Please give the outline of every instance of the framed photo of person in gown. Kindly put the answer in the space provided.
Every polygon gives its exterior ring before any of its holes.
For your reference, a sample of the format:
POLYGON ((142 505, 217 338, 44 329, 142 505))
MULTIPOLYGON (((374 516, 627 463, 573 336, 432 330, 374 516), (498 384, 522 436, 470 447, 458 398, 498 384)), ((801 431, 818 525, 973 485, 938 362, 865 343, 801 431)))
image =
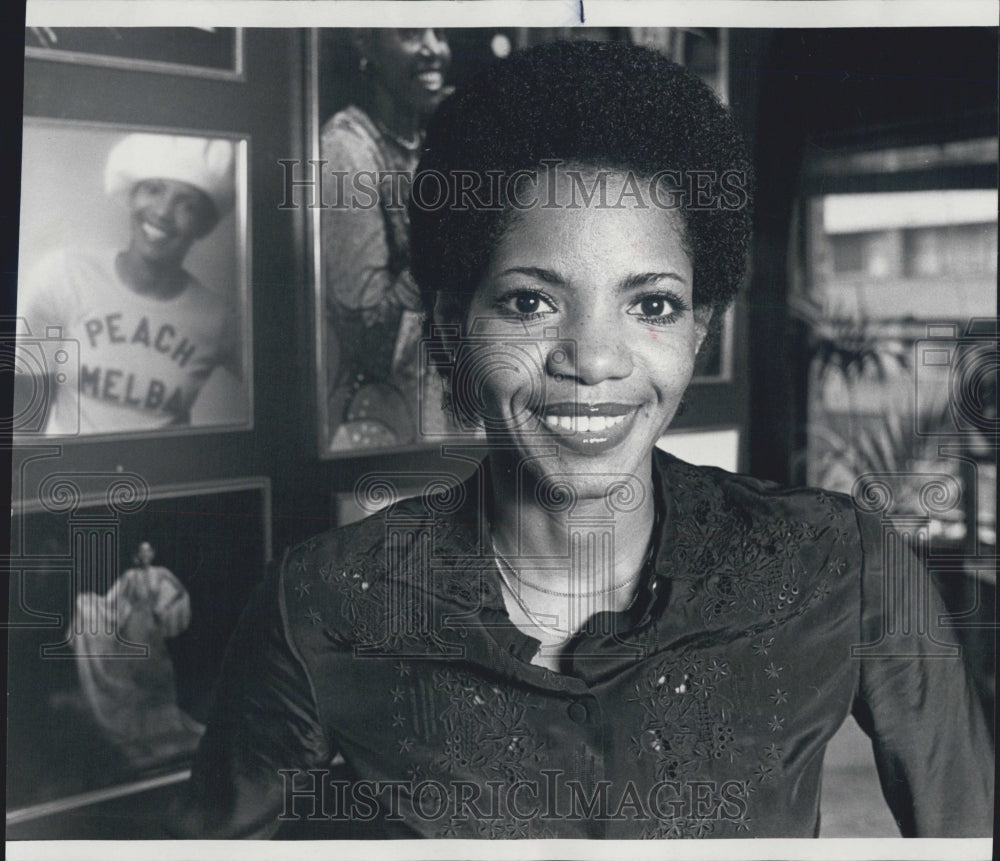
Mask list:
POLYGON ((138 473, 50 473, 42 483, 36 499, 14 506, 7 629, 9 654, 7 829, 45 817, 185 779, 190 758, 202 735, 224 649, 242 610, 271 556, 270 481, 263 476, 210 483, 160 487, 153 492, 138 473))

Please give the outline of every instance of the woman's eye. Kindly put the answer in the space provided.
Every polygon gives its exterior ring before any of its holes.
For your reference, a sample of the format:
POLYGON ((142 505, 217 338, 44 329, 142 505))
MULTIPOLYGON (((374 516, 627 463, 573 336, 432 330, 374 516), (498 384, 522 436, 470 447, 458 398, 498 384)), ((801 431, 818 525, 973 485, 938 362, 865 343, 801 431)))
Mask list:
POLYGON ((202 217, 203 211, 203 206, 201 201, 196 199, 189 199, 182 202, 181 207, 181 211, 188 217, 193 219, 202 217))
POLYGON ((133 192, 133 196, 143 196, 147 198, 158 197, 162 191, 162 184, 154 180, 143 180, 134 187, 133 192))
POLYGON ((501 298, 499 304, 501 309, 520 317, 530 319, 555 310, 550 301, 541 294, 533 291, 519 291, 501 298))
POLYGON ((539 297, 526 294, 515 297, 514 302, 516 310, 520 313, 535 313, 541 308, 541 301, 539 297))
POLYGON ((668 306, 666 300, 662 297, 657 296, 655 297, 647 297, 641 300, 639 304, 639 308, 643 316, 660 316, 668 310, 668 306))
POLYGON ((628 311, 630 315, 640 317, 646 322, 665 323, 675 322, 683 311, 687 310, 687 306, 680 298, 667 294, 658 293, 644 296, 637 300, 628 311))

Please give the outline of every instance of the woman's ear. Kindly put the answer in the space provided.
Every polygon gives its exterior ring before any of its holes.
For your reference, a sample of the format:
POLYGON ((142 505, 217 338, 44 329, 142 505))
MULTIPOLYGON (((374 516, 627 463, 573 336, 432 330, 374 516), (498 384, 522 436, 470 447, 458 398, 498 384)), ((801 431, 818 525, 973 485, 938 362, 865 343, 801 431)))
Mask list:
POLYGON ((712 306, 696 306, 693 311, 695 328, 696 342, 696 354, 700 349, 708 333, 713 316, 713 310, 712 306))

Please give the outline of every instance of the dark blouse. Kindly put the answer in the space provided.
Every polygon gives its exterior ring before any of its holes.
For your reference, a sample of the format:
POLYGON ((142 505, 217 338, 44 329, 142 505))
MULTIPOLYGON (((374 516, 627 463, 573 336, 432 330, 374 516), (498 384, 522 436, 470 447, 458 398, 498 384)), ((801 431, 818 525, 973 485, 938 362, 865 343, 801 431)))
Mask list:
POLYGON ((649 575, 628 611, 598 614, 570 644, 560 673, 529 664, 539 644, 513 626, 507 618, 482 509, 484 470, 444 495, 402 502, 358 524, 327 533, 292 549, 249 606, 230 647, 216 709, 195 764, 186 807, 176 821, 184 834, 209 838, 267 836, 284 821, 376 823, 384 836, 622 838, 693 837, 809 837, 818 833, 821 768, 826 744, 851 711, 872 740, 883 790, 904 836, 988 836, 993 822, 993 745, 950 631, 936 626, 943 610, 929 582, 876 517, 857 514, 849 498, 816 489, 789 490, 715 469, 699 468, 656 452, 663 520, 649 575), (351 782, 329 769, 337 753, 347 761, 351 782), (904 592, 919 600, 893 609, 904 592))

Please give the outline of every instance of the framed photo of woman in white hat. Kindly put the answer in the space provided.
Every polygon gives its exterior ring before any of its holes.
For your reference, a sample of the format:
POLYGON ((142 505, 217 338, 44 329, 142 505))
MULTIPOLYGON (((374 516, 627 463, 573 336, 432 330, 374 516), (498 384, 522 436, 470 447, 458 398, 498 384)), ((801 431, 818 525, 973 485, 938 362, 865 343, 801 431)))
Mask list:
POLYGON ((247 184, 247 140, 240 137, 25 118, 18 298, 18 378, 14 416, 15 434, 66 438, 134 434, 166 434, 250 428, 252 421, 252 391, 247 184))

